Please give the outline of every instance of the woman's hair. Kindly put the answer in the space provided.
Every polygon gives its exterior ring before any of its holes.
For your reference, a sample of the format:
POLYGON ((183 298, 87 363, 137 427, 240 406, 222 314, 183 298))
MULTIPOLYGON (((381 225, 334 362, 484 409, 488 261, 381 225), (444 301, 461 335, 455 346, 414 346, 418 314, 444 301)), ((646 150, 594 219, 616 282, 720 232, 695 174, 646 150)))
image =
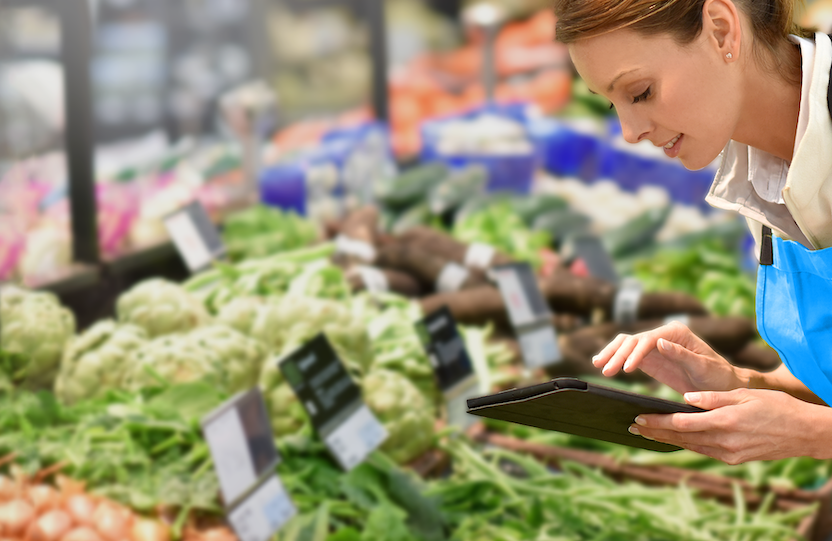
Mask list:
MULTIPOLYGON (((678 44, 685 45, 691 43, 698 37, 702 29, 702 13, 705 0, 555 0, 555 13, 557 17, 556 38, 563 43, 572 43, 578 40, 609 32, 626 27, 645 35, 669 34, 678 44)), ((732 0, 738 9, 745 14, 751 24, 753 36, 753 50, 761 65, 781 74, 788 80, 800 83, 800 65, 791 65, 789 56, 792 43, 788 40, 789 33, 804 36, 810 36, 793 21, 795 0, 732 0)))

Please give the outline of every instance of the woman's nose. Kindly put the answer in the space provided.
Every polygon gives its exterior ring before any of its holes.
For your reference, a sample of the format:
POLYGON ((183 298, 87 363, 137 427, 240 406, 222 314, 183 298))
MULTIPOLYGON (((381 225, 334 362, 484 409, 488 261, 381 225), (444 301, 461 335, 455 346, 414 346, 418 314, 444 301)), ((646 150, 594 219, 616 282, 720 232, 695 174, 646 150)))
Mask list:
POLYGON ((647 122, 632 118, 619 117, 620 119, 622 130, 622 135, 628 143, 635 144, 648 137, 649 133, 649 125, 647 122))

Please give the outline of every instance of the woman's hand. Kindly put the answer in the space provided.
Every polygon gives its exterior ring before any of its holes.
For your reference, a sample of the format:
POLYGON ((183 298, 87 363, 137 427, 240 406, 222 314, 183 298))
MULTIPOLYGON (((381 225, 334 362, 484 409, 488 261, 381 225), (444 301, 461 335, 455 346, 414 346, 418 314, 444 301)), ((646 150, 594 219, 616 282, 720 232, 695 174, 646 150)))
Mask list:
POLYGON ((690 404, 710 411, 700 413, 648 414, 638 416, 630 431, 648 438, 682 447, 733 465, 755 460, 771 460, 799 456, 809 456, 819 459, 829 458, 832 454, 830 447, 832 438, 832 409, 802 401, 782 391, 738 389, 732 391, 687 393, 684 399, 690 404))
POLYGON ((593 364, 601 369, 604 376, 612 376, 622 369, 629 374, 639 368, 648 375, 681 393, 703 390, 723 391, 747 386, 749 376, 746 372, 731 365, 684 325, 678 322, 673 322, 653 330, 635 335, 620 334, 598 354, 593 359, 593 364))

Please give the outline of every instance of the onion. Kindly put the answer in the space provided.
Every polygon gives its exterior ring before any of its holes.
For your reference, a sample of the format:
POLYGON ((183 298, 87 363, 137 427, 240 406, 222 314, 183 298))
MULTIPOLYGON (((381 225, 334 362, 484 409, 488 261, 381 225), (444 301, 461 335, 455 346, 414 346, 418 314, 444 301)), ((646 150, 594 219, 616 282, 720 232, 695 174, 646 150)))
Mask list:
POLYGON ((35 518, 35 510, 31 505, 22 500, 14 500, 0 506, 0 537, 20 537, 35 518))
POLYGON ((72 521, 68 513, 64 511, 55 509, 48 512, 38 518, 35 522, 31 524, 26 533, 26 541, 58 541, 72 527, 72 521))
POLYGON ((128 537, 130 527, 132 526, 132 513, 129 511, 113 503, 105 501, 100 503, 92 514, 92 524, 102 537, 108 541, 122 541, 128 537))
POLYGON ((66 509, 76 523, 80 525, 92 525, 93 521, 92 517, 96 507, 94 500, 90 496, 83 494, 75 494, 67 499, 65 506, 66 509))
POLYGON ((100 535, 92 528, 86 526, 82 526, 73 529, 61 537, 60 541, 103 541, 100 535))
POLYGON ((156 520, 146 519, 141 518, 136 520, 131 530, 131 541, 170 541, 170 533, 168 527, 156 520))
POLYGON ((0 474, 0 502, 4 502, 12 499, 16 496, 18 489, 17 485, 12 479, 7 476, 0 474))
POLYGON ((219 526, 200 531, 198 533, 198 538, 201 541, 237 541, 236 535, 228 528, 223 526, 219 526))
POLYGON ((55 489, 48 485, 41 484, 29 487, 27 491, 28 498, 34 507, 36 512, 40 513, 48 509, 52 509, 59 506, 59 494, 55 489))

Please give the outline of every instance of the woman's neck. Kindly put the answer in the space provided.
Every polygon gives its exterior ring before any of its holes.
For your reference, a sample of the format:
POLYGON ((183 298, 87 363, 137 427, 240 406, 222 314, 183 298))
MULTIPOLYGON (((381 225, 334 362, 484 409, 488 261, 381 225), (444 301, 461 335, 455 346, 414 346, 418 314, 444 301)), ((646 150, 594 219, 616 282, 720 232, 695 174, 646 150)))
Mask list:
MULTIPOLYGON (((791 163, 795 145, 801 94, 801 84, 786 81, 782 75, 762 68, 750 62, 743 90, 744 98, 739 122, 732 139, 769 153, 791 163)), ((793 65, 800 66, 801 59, 799 47, 791 47, 793 65)))

